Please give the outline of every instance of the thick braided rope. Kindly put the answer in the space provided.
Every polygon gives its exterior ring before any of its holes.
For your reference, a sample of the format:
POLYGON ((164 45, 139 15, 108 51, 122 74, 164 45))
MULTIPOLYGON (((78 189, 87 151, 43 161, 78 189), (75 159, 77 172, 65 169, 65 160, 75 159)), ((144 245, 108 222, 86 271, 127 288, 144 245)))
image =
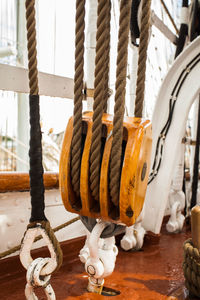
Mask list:
POLYGON ((126 76, 127 68, 128 46, 128 40, 130 23, 131 5, 131 0, 122 0, 120 7, 120 19, 119 23, 118 44, 117 69, 115 91, 116 89, 115 98, 114 116, 113 127, 113 137, 111 153, 110 168, 110 193, 112 201, 117 207, 119 202, 120 178, 120 171, 122 150, 123 128, 123 124, 125 101, 126 76))
POLYGON ((83 90, 84 68, 84 42, 85 36, 84 32, 85 28, 85 0, 76 0, 76 18, 75 37, 76 35, 75 42, 75 65, 74 88, 74 111, 73 130, 73 134, 71 148, 71 174, 73 190, 79 198, 80 194, 80 179, 81 157, 82 130, 82 112, 83 90))
POLYGON ((103 105, 103 110, 106 114, 107 110, 107 103, 109 96, 109 78, 110 60, 110 30, 111 12, 111 2, 112 1, 108 0, 108 3, 109 7, 107 11, 106 24, 106 30, 105 49, 105 60, 104 64, 105 68, 104 73, 104 88, 103 105))
MULTIPOLYGON (((80 220, 80 216, 76 217, 60 225, 59 225, 53 229, 53 231, 54 233, 70 225, 79 220, 80 220)), ((17 251, 19 251, 21 247, 21 243, 20 245, 18 245, 8 250, 1 253, 0 254, 0 259, 10 255, 16 252, 17 251)), ((42 239, 42 236, 40 235, 35 238, 34 242, 36 242, 42 239)))
POLYGON ((137 79, 136 97, 135 104, 135 117, 142 117, 143 105, 144 100, 145 82, 146 65, 147 51, 149 35, 150 22, 150 18, 151 10, 150 11, 151 4, 151 0, 143 0, 142 3, 142 8, 141 29, 140 35, 139 54, 138 64, 137 79))
POLYGON ((35 1, 30 0, 26 0, 26 8, 27 36, 28 46, 27 44, 28 52, 28 58, 29 80, 30 94, 33 95, 38 95, 39 91, 38 84, 38 79, 37 60, 36 39, 36 31, 35 10, 35 1))
POLYGON ((109 8, 109 2, 106 0, 98 0, 98 13, 97 22, 96 45, 95 70, 94 94, 93 115, 92 138, 90 154, 90 187, 92 195, 97 202, 99 199, 99 191, 100 171, 101 149, 101 139, 103 107, 104 87, 105 83, 104 74, 105 69, 104 65, 105 61, 105 50, 106 28, 106 23, 107 11, 109 8))
POLYGON ((194 247, 193 248, 192 240, 190 239, 185 242, 183 246, 184 252, 184 257, 183 268, 185 279, 185 284, 189 291, 194 295, 198 297, 200 297, 200 254, 198 249, 194 247))
POLYGON ((30 188, 32 209, 31 214, 31 222, 27 228, 32 227, 37 217, 39 218, 38 222, 40 223, 45 230, 53 244, 56 253, 58 266, 57 265, 57 269, 59 268, 62 262, 62 252, 59 244, 51 228, 49 223, 46 219, 44 212, 44 193, 43 174, 42 157, 41 134, 41 130, 39 120, 39 95, 38 78, 37 61, 36 38, 36 32, 35 9, 35 0, 26 0, 26 16, 27 26, 28 58, 29 62, 28 66, 29 70, 30 104, 30 148, 29 152, 30 162, 30 188))

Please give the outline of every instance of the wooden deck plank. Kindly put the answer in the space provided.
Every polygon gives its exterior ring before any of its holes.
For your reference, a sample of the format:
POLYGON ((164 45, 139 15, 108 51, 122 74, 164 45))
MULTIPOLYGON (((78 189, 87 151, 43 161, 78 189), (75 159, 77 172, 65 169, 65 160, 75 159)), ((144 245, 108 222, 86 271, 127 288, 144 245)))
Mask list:
MULTIPOLYGON (((168 296, 175 296, 171 299, 183 300, 188 298, 180 294, 180 288, 183 287, 184 281, 182 269, 183 253, 182 246, 184 241, 191 236, 190 229, 185 227, 182 233, 176 234, 170 234, 163 228, 159 243, 155 244, 146 239, 143 251, 135 252, 125 252, 120 249, 119 254, 117 257, 115 272, 105 280, 105 286, 119 290, 121 294, 113 298, 118 300, 167 300, 168 296), (179 292, 173 292, 179 289, 179 292)), ((87 276, 84 270, 84 266, 79 260, 78 255, 79 249, 83 246, 84 238, 79 238, 62 243, 62 247, 64 255, 64 262, 62 267, 52 278, 51 282, 56 294, 56 299, 59 300, 90 299, 88 300, 98 299, 102 300, 110 299, 110 297, 88 293, 86 289, 87 283, 87 276)), ((25 273, 17 257, 13 257, 0 261, 0 299, 5 300, 12 299, 15 294, 15 300, 24 299, 25 273)), ((33 251, 37 257, 42 254, 41 250, 33 251)), ((37 291, 39 295, 43 295, 41 291, 37 291)))

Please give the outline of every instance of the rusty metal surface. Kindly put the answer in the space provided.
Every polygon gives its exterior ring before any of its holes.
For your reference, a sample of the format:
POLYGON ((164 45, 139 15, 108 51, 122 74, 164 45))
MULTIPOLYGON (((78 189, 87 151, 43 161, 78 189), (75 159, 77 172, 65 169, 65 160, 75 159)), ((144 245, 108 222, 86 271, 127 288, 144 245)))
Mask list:
MULTIPOLYGON (((143 250, 138 252, 124 252, 120 250, 117 259, 115 271, 106 281, 105 286, 116 290, 120 291, 120 295, 114 296, 114 299, 139 300, 163 300, 172 299, 183 300, 189 299, 194 300, 194 298, 189 298, 187 291, 184 288, 184 280, 182 270, 183 253, 182 248, 183 243, 191 234, 189 228, 185 227, 182 233, 178 234, 170 234, 163 230, 160 239, 159 243, 151 242, 151 239, 147 238, 143 250)), ((63 243, 62 247, 64 254, 64 262, 62 268, 53 276, 51 282, 56 294, 57 300, 61 300, 86 299, 90 300, 97 299, 109 299, 111 297, 88 293, 86 289, 87 285, 87 277, 83 267, 77 256, 79 250, 83 244, 83 238, 79 238, 72 241, 63 243)), ((24 299, 25 273, 17 258, 9 258, 0 262, 0 300, 12 300, 14 295, 15 300, 20 300, 24 299)), ((38 290, 38 295, 40 295, 41 299, 45 299, 43 292, 38 290)), ((39 256, 40 252, 36 250, 35 255, 39 256)))

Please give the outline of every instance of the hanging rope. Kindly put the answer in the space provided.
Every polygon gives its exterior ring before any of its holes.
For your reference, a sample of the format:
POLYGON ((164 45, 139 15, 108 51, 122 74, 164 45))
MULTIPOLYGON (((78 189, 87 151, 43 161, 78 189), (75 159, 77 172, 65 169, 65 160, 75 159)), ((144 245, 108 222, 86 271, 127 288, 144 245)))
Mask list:
POLYGON ((112 1, 108 0, 108 4, 106 20, 106 24, 105 43, 105 60, 104 67, 105 65, 104 76, 104 81, 105 79, 103 102, 103 112, 107 113, 107 105, 109 97, 109 77, 110 59, 110 30, 111 12, 111 2, 112 1))
POLYGON ((198 249, 193 246, 191 238, 185 242, 183 247, 184 251, 184 259, 183 268, 185 279, 185 284, 188 290, 195 296, 199 297, 200 295, 200 254, 198 249))
POLYGON ((127 68, 128 46, 128 41, 130 25, 131 4, 131 0, 122 0, 120 6, 120 18, 119 22, 118 45, 117 68, 115 91, 116 89, 115 100, 114 114, 113 127, 113 138, 111 151, 110 168, 110 183, 109 185, 111 198, 113 203, 118 207, 119 200, 121 164, 122 147, 123 131, 123 123, 125 104, 125 99, 126 77, 127 68))
POLYGON ((188 0, 183 0, 182 3, 182 17, 181 24, 179 32, 179 36, 177 41, 177 45, 175 54, 175 58, 181 53, 184 47, 187 35, 188 35, 188 28, 187 19, 185 15, 186 10, 188 10, 188 0))
POLYGON ((144 99, 145 83, 146 63, 147 53, 148 42, 149 36, 150 21, 151 9, 150 11, 151 5, 151 0, 145 0, 147 1, 142 0, 142 7, 141 28, 140 36, 139 53, 138 63, 137 80, 136 94, 135 105, 135 117, 142 117, 144 99))
POLYGON ((35 8, 35 1, 26 1, 26 7, 27 35, 27 39, 28 45, 27 43, 28 53, 28 58, 29 82, 30 94, 33 95, 38 95, 39 90, 38 85, 38 81, 37 60, 36 39, 36 35, 35 8))
POLYGON ((199 96, 198 114, 197 128, 196 137, 196 142, 194 159, 193 170, 192 188, 192 194, 190 207, 191 209, 196 205, 197 199, 197 194, 199 175, 199 155, 200 137, 200 94, 199 96))
POLYGON ((58 267, 62 264, 62 252, 59 243, 55 237, 53 232, 47 219, 44 212, 45 207, 44 198, 43 168, 42 161, 42 152, 41 137, 42 139, 40 124, 39 99, 39 95, 37 63, 36 37, 36 33, 35 10, 35 0, 26 0, 26 9, 27 31, 28 50, 29 68, 29 80, 30 94, 29 98, 30 110, 30 148, 29 152, 30 164, 30 172, 29 170, 30 178, 31 210, 31 214, 30 223, 27 228, 35 227, 37 223, 41 223, 47 234, 51 240, 55 248, 57 257, 57 261, 58 267))
POLYGON ((45 204, 44 203, 44 193, 43 174, 42 157, 41 134, 40 124, 39 117, 39 98, 38 91, 39 93, 38 82, 37 59, 36 40, 36 36, 35 9, 35 0, 30 1, 26 0, 26 5, 27 32, 28 52, 28 58, 29 80, 30 94, 29 98, 30 110, 30 148, 29 152, 30 162, 30 189, 32 210, 31 215, 31 222, 38 221, 38 220, 42 221, 47 220, 44 213, 45 204))
POLYGON ((81 157, 82 133, 82 112, 83 90, 84 68, 84 44, 85 36, 84 32, 85 28, 85 0, 82 1, 78 0, 76 2, 76 18, 75 37, 76 35, 75 44, 75 65, 74 88, 74 113, 73 130, 73 134, 71 148, 71 174, 73 190, 78 198, 80 195, 80 179, 81 157))
POLYGON ((93 115, 92 137, 90 157, 90 186, 93 197, 97 202, 99 199, 99 191, 100 171, 101 149, 102 122, 103 108, 105 107, 104 100, 104 87, 109 85, 106 82, 106 78, 108 81, 108 75, 104 76, 106 70, 108 74, 108 66, 104 67, 105 62, 109 66, 109 61, 105 58, 105 54, 108 54, 109 48, 108 42, 106 42, 106 38, 108 38, 108 27, 107 20, 108 12, 110 8, 110 1, 104 0, 98 0, 98 12, 97 23, 96 46, 95 69, 94 96, 93 115))

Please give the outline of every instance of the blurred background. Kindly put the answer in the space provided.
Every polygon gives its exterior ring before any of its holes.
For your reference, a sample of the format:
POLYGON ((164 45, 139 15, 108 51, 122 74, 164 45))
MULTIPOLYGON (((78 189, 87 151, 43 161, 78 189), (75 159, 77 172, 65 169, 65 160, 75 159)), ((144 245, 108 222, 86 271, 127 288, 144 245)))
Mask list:
MULTIPOLYGON (((74 70, 74 42, 75 20, 75 0, 36 0, 37 37, 38 67, 39 71, 71 78, 73 78, 74 70)), ((0 90, 0 171, 29 171, 28 155, 29 139, 29 118, 28 95, 0 90)), ((0 64, 5 64, 27 68, 26 34, 25 11, 25 0, 0 0, 0 64)), ((58 171, 60 149, 63 135, 65 129, 69 118, 73 113, 73 101, 69 99, 54 98, 41 96, 40 101, 41 123, 43 135, 43 161, 45 171, 58 171)), ((175 46, 166 39, 154 25, 153 28, 148 50, 145 102, 145 116, 151 119, 156 97, 163 79, 174 59, 175 46)), ((116 52, 118 19, 118 0, 112 0, 112 46, 110 82, 110 88, 114 90, 115 80, 116 52)), ((158 0, 152 0, 152 8, 160 19, 176 34, 175 30, 160 1, 158 0)), ((181 1, 165 0, 166 5, 178 28, 179 28, 179 18, 181 1)), ((127 76, 127 93, 126 100, 127 114, 130 115, 131 106, 129 97, 130 91, 129 81, 130 75, 130 67, 127 76)), ((113 95, 110 100, 110 112, 112 112, 114 103, 113 95)), ((87 109, 86 101, 84 102, 83 109, 87 109)))

